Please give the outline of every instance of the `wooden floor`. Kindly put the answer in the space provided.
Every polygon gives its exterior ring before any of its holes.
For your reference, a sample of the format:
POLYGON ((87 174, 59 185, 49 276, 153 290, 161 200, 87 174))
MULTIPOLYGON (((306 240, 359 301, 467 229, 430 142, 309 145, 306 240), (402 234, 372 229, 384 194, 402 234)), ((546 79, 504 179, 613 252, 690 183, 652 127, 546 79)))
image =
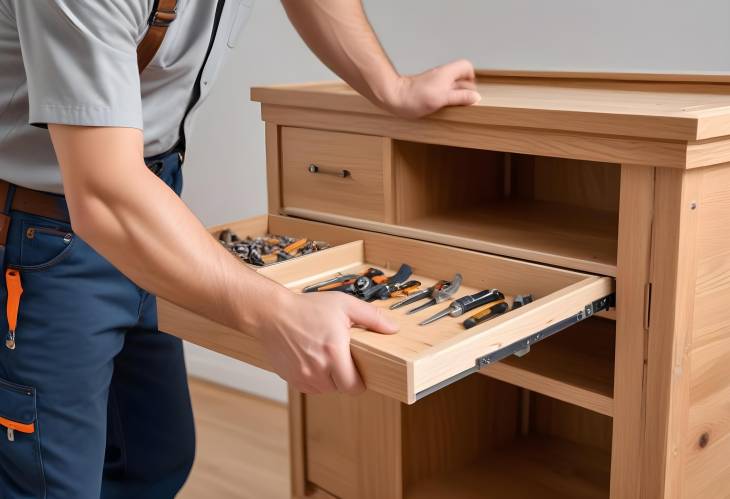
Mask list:
POLYGON ((195 465, 188 481, 178 499, 283 499, 289 497, 289 478, 287 414, 284 406, 199 380, 191 379, 190 386, 197 427, 197 452, 195 465))

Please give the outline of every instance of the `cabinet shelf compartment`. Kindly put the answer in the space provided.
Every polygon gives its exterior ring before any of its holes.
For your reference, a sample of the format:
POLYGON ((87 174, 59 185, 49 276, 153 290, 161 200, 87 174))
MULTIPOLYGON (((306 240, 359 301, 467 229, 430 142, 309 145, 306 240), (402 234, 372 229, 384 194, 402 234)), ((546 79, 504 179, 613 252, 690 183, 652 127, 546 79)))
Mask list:
POLYGON ((614 358, 615 354, 615 321, 595 317, 574 325, 546 341, 533 345, 528 354, 521 357, 512 356, 482 370, 481 374, 513 384, 609 416, 613 415, 614 358))
POLYGON ((305 480, 311 490, 325 490, 333 497, 346 499, 376 497, 396 499, 439 499, 452 496, 466 499, 607 498, 609 494, 612 418, 484 376, 473 375, 409 406, 370 392, 357 397, 338 395, 307 395, 303 397, 302 412, 296 415, 302 426, 300 449, 307 464, 305 480))
POLYGON ((611 429, 611 418, 494 380, 480 379, 466 379, 464 384, 440 392, 437 397, 404 409, 402 425, 404 497, 408 499, 432 499, 449 497, 490 499, 519 498, 604 498, 609 497, 611 429))
POLYGON ((601 274, 615 276, 616 268, 620 171, 619 165, 565 159, 503 153, 400 141, 393 143, 393 163, 397 225, 423 238, 447 244, 601 274))

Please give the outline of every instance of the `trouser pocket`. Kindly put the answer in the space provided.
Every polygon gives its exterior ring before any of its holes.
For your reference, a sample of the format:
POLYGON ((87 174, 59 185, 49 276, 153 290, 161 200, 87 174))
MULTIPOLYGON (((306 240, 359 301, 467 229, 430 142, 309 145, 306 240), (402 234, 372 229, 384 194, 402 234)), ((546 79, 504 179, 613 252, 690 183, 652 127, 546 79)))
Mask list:
POLYGON ((39 435, 37 422, 36 393, 34 388, 15 384, 0 378, 0 490, 4 493, 2 497, 30 499, 43 498, 45 486, 43 476, 39 435))

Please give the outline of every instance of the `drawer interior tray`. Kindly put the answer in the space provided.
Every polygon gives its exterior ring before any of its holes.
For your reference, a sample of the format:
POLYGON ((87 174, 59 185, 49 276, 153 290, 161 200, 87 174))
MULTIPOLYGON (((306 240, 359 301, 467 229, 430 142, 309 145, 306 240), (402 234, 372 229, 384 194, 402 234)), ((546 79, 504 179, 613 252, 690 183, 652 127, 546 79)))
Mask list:
MULTIPOLYGON (((446 305, 440 305, 410 316, 399 310, 387 310, 393 300, 374 302, 400 324, 400 331, 394 335, 382 335, 356 328, 351 331, 351 350, 368 388, 406 403, 411 403, 480 369, 565 329, 604 308, 613 292, 613 280, 430 243, 283 217, 269 216, 268 229, 272 232, 327 241, 337 246, 309 255, 256 270, 295 291, 340 272, 356 271, 372 266, 392 274, 402 262, 410 264, 414 271, 413 277, 427 286, 439 279, 448 279, 458 272, 464 276, 464 282, 458 296, 484 289, 498 288, 507 296, 532 293, 536 300, 532 303, 468 330, 461 325, 463 318, 446 318, 427 326, 418 326, 418 322, 446 305)), ((160 329, 192 342, 264 368, 268 368, 265 352, 255 337, 230 329, 160 299, 158 307, 160 329)), ((229 224, 235 231, 239 224, 229 224)))

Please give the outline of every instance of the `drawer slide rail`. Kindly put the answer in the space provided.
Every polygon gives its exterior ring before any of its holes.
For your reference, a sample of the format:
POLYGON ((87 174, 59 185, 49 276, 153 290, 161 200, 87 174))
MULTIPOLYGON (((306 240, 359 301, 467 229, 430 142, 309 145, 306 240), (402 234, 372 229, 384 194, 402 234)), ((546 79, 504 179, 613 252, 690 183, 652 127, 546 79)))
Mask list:
POLYGON ((591 317, 601 311, 608 310, 615 305, 615 294, 612 293, 587 305, 579 312, 567 318, 553 324, 519 341, 506 346, 489 354, 477 358, 473 367, 422 391, 417 393, 416 400, 423 398, 445 387, 479 371, 484 367, 504 359, 512 355, 523 356, 532 345, 591 317))

